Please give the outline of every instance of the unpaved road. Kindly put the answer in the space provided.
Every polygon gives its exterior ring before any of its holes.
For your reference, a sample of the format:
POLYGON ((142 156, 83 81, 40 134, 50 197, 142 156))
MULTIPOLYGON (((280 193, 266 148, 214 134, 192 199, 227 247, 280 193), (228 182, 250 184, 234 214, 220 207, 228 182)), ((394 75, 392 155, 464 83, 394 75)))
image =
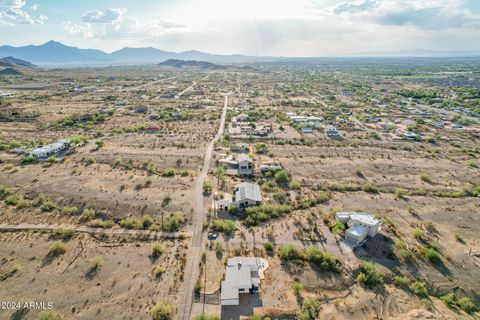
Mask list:
POLYGON ((203 184, 210 168, 214 144, 223 135, 229 94, 226 94, 218 132, 208 146, 205 153, 204 161, 202 170, 195 184, 195 208, 192 219, 193 236, 187 257, 187 262, 185 270, 183 288, 180 294, 179 309, 177 320, 189 320, 193 301, 194 288, 196 280, 198 276, 198 267, 201 257, 201 252, 203 229, 203 222, 205 218, 205 214, 203 188, 203 184))

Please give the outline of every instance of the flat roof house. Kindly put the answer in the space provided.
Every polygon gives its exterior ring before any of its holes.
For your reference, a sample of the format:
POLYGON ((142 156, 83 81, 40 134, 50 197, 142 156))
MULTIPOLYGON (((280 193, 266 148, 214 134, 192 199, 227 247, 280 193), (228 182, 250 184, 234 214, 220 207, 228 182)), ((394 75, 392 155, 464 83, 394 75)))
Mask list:
POLYGON ((70 140, 64 139, 65 140, 60 140, 54 143, 37 148, 33 149, 29 154, 33 156, 37 159, 44 159, 49 157, 55 155, 61 151, 69 148, 70 140))
POLYGON ((242 293, 250 293, 250 294, 258 292, 260 285, 260 277, 259 270, 260 258, 254 257, 234 257, 227 260, 225 280, 221 284, 221 306, 234 306, 239 305, 239 295, 242 293))
POLYGON ((379 232, 381 226, 381 222, 370 214, 366 212, 336 212, 336 220, 342 223, 346 223, 350 228, 346 231, 345 235, 345 239, 357 245, 361 244, 368 236, 372 238, 379 232))
POLYGON ((242 182, 236 186, 234 194, 234 199, 233 203, 236 207, 241 208, 245 208, 251 206, 260 205, 262 201, 262 198, 259 185, 257 184, 246 182, 242 182))
POLYGON ((325 134, 330 138, 340 138, 340 135, 337 130, 335 126, 331 125, 327 125, 325 128, 325 134))

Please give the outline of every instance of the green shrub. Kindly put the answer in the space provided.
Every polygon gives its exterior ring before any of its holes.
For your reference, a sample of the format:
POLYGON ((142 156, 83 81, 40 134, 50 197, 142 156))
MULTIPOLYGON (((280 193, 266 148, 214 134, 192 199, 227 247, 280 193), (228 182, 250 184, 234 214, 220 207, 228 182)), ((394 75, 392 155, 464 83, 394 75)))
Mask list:
POLYGON ((453 293, 449 293, 451 294, 444 295, 440 297, 441 300, 450 307, 454 307, 456 305, 455 298, 455 294, 453 293))
POLYGON ((292 245, 283 245, 279 248, 279 252, 278 252, 280 259, 285 260, 292 260, 299 259, 301 256, 299 250, 292 245))
POLYGON ((234 233, 236 229, 236 225, 235 225, 234 221, 231 220, 217 219, 215 221, 214 219, 213 226, 214 230, 228 234, 230 234, 229 235, 234 233))
POLYGON ((461 309, 470 314, 472 314, 478 310, 477 306, 473 303, 469 297, 462 297, 462 298, 458 300, 458 305, 461 309))
POLYGON ((298 295, 303 289, 303 285, 299 282, 294 282, 293 284, 293 288, 296 295, 298 295))
POLYGON ((22 209, 31 207, 31 202, 27 200, 23 199, 19 199, 16 206, 17 209, 22 209))
POLYGON ((379 191, 378 187, 374 185, 369 183, 365 183, 362 187, 362 189, 364 192, 377 194, 379 191))
POLYGON ((91 270, 98 270, 102 265, 103 267, 104 262, 103 258, 101 256, 97 255, 97 256, 92 257, 90 261, 90 266, 91 270))
POLYGON ((289 175, 288 174, 285 170, 281 170, 277 172, 276 172, 274 176, 275 181, 277 184, 281 184, 285 185, 289 183, 290 179, 289 175))
POLYGON ((48 200, 43 203, 43 205, 39 208, 43 211, 46 212, 50 212, 56 209, 57 207, 57 206, 53 201, 49 200, 48 200))
POLYGON ((62 214, 68 215, 72 215, 77 213, 78 212, 78 208, 73 206, 71 207, 63 207, 61 211, 62 214))
POLYGON ((270 242, 268 242, 264 244, 264 247, 267 252, 273 252, 274 248, 273 244, 270 242))
POLYGON ((171 177, 175 176, 176 172, 177 171, 173 168, 167 168, 163 170, 162 175, 164 177, 171 177))
POLYGON ((337 235, 342 234, 346 228, 345 224, 344 224, 341 222, 337 221, 333 226, 332 229, 332 233, 333 233, 337 235))
POLYGON ((410 290, 416 295, 423 298, 428 298, 428 292, 424 283, 419 281, 414 281, 416 282, 411 283, 409 287, 410 290))
POLYGON ((150 313, 152 317, 152 320, 170 320, 172 315, 172 308, 170 305, 159 302, 158 302, 151 308, 150 313))
POLYGON ((318 316, 319 306, 317 301, 308 298, 303 301, 302 304, 301 308, 299 312, 296 317, 297 320, 313 320, 317 319, 318 316))
POLYGON ((184 223, 184 219, 182 216, 175 214, 169 216, 164 220, 163 229, 167 231, 175 231, 184 223))
POLYGON ((53 234, 53 237, 59 239, 66 240, 70 239, 73 235, 74 231, 73 229, 59 228, 55 230, 53 234))
POLYGON ((430 247, 431 248, 426 249, 424 255, 425 259, 430 262, 434 264, 438 264, 441 262, 441 258, 439 253, 434 248, 430 247))
POLYGON ((160 257, 164 250, 162 244, 158 243, 154 243, 152 246, 152 251, 151 255, 153 258, 157 258, 160 257))
POLYGON ((288 184, 288 188, 292 190, 299 190, 301 189, 301 185, 299 181, 294 180, 292 181, 288 184))
POLYGON ((67 247, 65 243, 61 241, 55 241, 49 248, 48 254, 54 257, 65 253, 67 249, 67 247))
POLYGON ((422 230, 418 228, 414 228, 412 232, 413 237, 419 240, 423 240, 425 239, 425 235, 423 231, 424 230, 422 230))
POLYGON ((94 228, 100 228, 105 229, 110 228, 113 226, 113 222, 109 220, 94 219, 88 223, 88 226, 94 228))
POLYGON ((411 252, 408 250, 405 242, 401 240, 396 240, 394 246, 394 252, 397 257, 400 261, 404 263, 408 263, 412 261, 413 259, 411 252))
POLYGON ((373 262, 365 261, 364 261, 360 269, 361 271, 357 277, 357 282, 365 285, 369 287, 373 287, 378 285, 382 285, 384 280, 383 281, 383 276, 376 268, 373 262))
POLYGON ((7 196, 11 194, 12 194, 12 190, 9 188, 3 185, 0 185, 0 198, 2 199, 7 196))
POLYGON ((51 156, 46 160, 50 163, 56 163, 58 161, 56 157, 55 156, 51 156))
POLYGON ((396 275, 398 276, 394 276, 393 281, 393 283, 397 286, 405 289, 409 288, 409 287, 411 283, 410 279, 404 276, 396 275))
POLYGON ((24 164, 30 164, 36 162, 36 158, 34 156, 30 155, 28 156, 23 156, 21 159, 21 163, 24 164))
POLYGON ((322 269, 331 271, 340 272, 342 266, 340 260, 336 257, 326 252, 321 250, 318 246, 309 246, 306 251, 306 256, 308 261, 313 263, 322 269))
POLYGON ((39 320, 60 320, 62 319, 61 315, 57 311, 51 310, 42 310, 38 315, 36 319, 39 320))
POLYGON ((142 228, 142 224, 139 220, 132 217, 128 217, 126 218, 125 218, 120 221, 120 225, 122 228, 131 229, 140 229, 142 228))
POLYGON ((95 214, 95 210, 91 208, 86 208, 88 209, 84 209, 84 211, 82 213, 82 218, 87 221, 91 220, 91 219, 95 218, 96 212, 95 214))
POLYGON ((157 266, 153 269, 153 273, 156 278, 158 278, 166 272, 166 268, 162 266, 157 266))
POLYGON ((154 220, 147 214, 145 214, 142 218, 142 225, 143 229, 147 229, 151 227, 154 223, 154 220))
POLYGON ((17 205, 19 201, 19 199, 15 196, 11 195, 13 196, 9 196, 5 199, 5 203, 8 205, 13 206, 17 206, 17 205))
POLYGON ((209 182, 205 181, 204 180, 203 186, 202 188, 204 193, 207 194, 211 193, 213 188, 211 184, 209 182))

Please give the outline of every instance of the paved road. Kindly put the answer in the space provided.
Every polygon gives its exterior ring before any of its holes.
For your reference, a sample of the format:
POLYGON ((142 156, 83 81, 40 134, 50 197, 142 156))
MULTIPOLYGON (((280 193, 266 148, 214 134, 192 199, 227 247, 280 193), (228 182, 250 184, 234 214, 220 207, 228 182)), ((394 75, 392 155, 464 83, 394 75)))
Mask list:
POLYGON ((0 231, 4 232, 13 231, 54 231, 60 228, 70 229, 76 232, 87 233, 92 234, 115 235, 129 235, 136 236, 140 235, 145 236, 149 236, 155 238, 164 238, 191 237, 191 235, 187 232, 176 233, 172 232, 166 232, 146 230, 115 229, 109 229, 95 228, 83 226, 65 225, 37 224, 27 224, 23 223, 21 224, 0 224, 0 231))
POLYGON ((205 217, 205 213, 203 189, 203 184, 210 168, 214 144, 223 135, 229 94, 226 94, 219 128, 217 133, 206 149, 202 171, 198 177, 195 186, 195 208, 192 219, 192 223, 193 233, 192 242, 190 246, 190 251, 187 256, 183 287, 178 305, 179 305, 178 320, 189 320, 193 301, 194 288, 198 275, 198 267, 201 257, 201 252, 203 229, 203 224, 205 217))

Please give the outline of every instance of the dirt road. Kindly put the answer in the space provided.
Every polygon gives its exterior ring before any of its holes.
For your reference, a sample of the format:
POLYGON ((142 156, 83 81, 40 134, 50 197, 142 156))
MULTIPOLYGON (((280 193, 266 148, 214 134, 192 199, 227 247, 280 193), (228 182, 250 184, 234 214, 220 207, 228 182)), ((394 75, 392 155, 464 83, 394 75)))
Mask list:
POLYGON ((187 262, 184 277, 183 289, 180 294, 179 309, 177 320, 188 320, 190 316, 193 299, 194 289, 195 283, 198 276, 198 267, 201 257, 201 252, 203 229, 203 222, 205 218, 205 214, 203 188, 203 184, 210 168, 214 144, 223 135, 229 94, 226 94, 219 128, 217 133, 206 149, 202 171, 198 177, 195 186, 195 210, 192 219, 193 236, 187 257, 187 262))

